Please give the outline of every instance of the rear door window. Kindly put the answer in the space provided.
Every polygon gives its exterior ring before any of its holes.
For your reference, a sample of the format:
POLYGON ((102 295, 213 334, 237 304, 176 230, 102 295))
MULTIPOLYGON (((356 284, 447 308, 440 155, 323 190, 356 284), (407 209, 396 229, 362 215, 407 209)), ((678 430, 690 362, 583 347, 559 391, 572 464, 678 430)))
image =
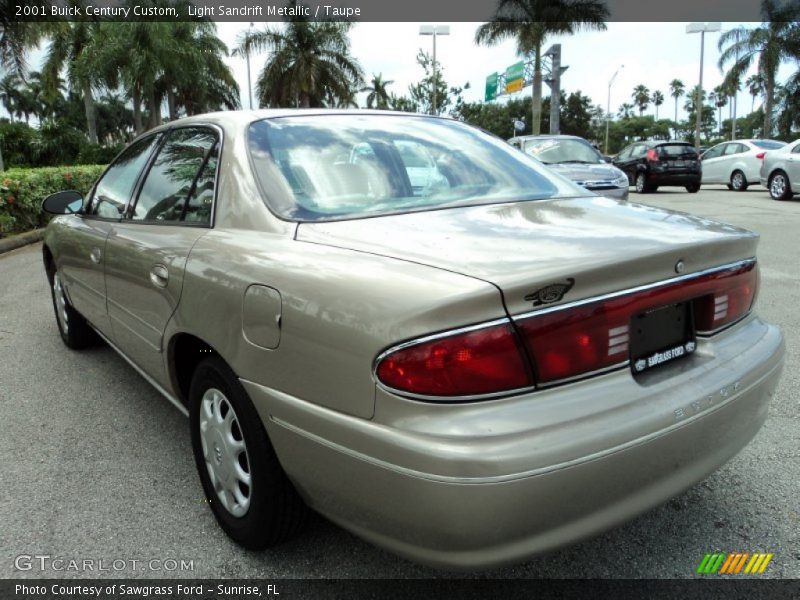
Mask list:
POLYGON ((188 213, 192 222, 208 223, 210 219, 210 209, 213 196, 218 136, 214 130, 198 127, 187 127, 173 130, 161 148, 145 178, 131 217, 135 221, 168 222, 183 221, 188 213))

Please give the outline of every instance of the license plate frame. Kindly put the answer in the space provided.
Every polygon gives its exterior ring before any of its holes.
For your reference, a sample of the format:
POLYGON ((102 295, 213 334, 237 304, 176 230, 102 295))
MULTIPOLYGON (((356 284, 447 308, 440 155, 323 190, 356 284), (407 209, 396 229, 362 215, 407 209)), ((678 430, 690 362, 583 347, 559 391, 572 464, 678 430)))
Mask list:
POLYGON ((696 339, 691 302, 681 302, 664 306, 656 307, 633 316, 630 323, 630 361, 631 369, 634 374, 639 374, 662 365, 690 355, 696 349, 696 339))

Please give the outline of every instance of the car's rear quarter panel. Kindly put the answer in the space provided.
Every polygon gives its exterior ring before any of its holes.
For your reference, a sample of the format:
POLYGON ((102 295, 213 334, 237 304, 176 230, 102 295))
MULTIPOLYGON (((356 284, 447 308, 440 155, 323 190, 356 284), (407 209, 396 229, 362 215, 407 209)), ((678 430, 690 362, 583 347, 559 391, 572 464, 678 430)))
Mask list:
POLYGON ((188 260, 182 301, 168 329, 167 339, 181 331, 195 334, 217 351, 241 378, 266 385, 313 403, 367 419, 373 415, 375 390, 372 368, 376 355, 391 344, 414 337, 501 317, 505 314, 500 293, 493 285, 465 276, 410 262, 297 241, 281 234, 216 229, 197 242, 188 260), (280 292, 282 306, 280 343, 276 349, 264 349, 249 342, 242 331, 242 308, 245 291, 252 284, 266 285, 280 292))

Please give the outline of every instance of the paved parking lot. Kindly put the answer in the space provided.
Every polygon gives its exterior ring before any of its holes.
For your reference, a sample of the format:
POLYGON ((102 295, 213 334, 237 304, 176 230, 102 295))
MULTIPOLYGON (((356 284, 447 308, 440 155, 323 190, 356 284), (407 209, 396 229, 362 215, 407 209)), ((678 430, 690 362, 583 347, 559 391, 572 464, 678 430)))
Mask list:
MULTIPOLYGON (((0 488, 0 577, 75 576, 365 578, 444 577, 451 575, 412 564, 376 548, 318 517, 299 538, 265 553, 249 553, 231 543, 219 529, 203 499, 191 455, 187 420, 108 347, 102 346, 83 352, 68 351, 59 340, 40 257, 40 243, 0 256, 0 460, 3 484, 0 488), (41 559, 26 571, 15 570, 15 556, 45 555, 67 559, 123 560, 127 566, 118 572, 39 570, 41 559), (170 559, 192 561, 192 570, 176 571, 170 559)), ((715 474, 677 498, 604 535, 520 565, 476 575, 515 578, 691 577, 706 551, 772 552, 775 556, 764 577, 800 578, 800 377, 796 368, 800 360, 800 251, 800 197, 788 202, 773 202, 758 185, 743 194, 717 188, 690 195, 678 188, 630 199, 724 220, 759 232, 762 287, 757 309, 764 318, 781 326, 786 337, 787 365, 765 427, 741 454, 715 474)))

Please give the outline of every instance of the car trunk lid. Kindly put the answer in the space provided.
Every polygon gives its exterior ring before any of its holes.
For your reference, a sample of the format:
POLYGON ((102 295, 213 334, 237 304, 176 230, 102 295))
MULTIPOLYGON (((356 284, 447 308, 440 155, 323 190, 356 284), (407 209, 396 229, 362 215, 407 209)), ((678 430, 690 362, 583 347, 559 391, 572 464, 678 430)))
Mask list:
POLYGON ((490 282, 502 291, 507 310, 512 316, 534 309, 597 296, 704 270, 755 256, 757 234, 733 226, 696 216, 599 197, 585 197, 463 207, 333 222, 299 224, 296 240, 371 253, 432 266, 490 282))

